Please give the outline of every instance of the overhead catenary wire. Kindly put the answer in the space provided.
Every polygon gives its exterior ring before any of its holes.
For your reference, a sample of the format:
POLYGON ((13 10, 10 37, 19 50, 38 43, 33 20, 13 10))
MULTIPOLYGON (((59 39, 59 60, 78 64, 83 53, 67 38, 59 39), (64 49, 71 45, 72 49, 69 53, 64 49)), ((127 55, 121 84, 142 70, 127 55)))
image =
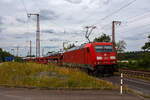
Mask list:
MULTIPOLYGON (((148 30, 150 27, 147 27, 147 28, 143 28, 138 31, 145 31, 145 30, 148 30)), ((119 33, 122 33, 123 34, 127 33, 133 30, 123 31, 122 32, 119 32, 119 33)), ((118 32, 117 33, 118 33, 118 32)), ((133 33, 133 32, 132 32, 133 33)), ((138 33, 138 32, 137 33, 138 33)))
MULTIPOLYGON (((138 0, 134 0, 124 5, 118 9, 111 13, 100 19, 102 21, 103 21, 107 18, 108 18, 113 15, 117 13, 123 9, 129 6, 138 0)), ((96 22, 94 25, 97 24, 96 22)))
MULTIPOLYGON (((132 24, 132 25, 136 24, 137 25, 136 23, 140 21, 146 19, 144 18, 138 18, 139 21, 137 21, 137 19, 131 22, 127 21, 126 25, 128 25, 132 24)), ((145 26, 149 26, 150 25, 149 22, 148 22, 144 23, 145 24, 141 23, 143 24, 135 27, 133 27, 133 28, 142 27, 143 28, 145 26)), ((127 28, 131 28, 130 26, 124 26, 126 27, 121 27, 118 29, 116 30, 122 30, 127 28)))
POLYGON ((28 14, 28 11, 24 2, 24 0, 19 0, 22 4, 25 10, 26 14, 28 14))
MULTIPOLYGON (((149 31, 137 33, 135 34, 139 34, 138 35, 150 33, 150 29, 149 31)), ((147 38, 146 36, 145 39, 147 38)), ((148 36, 148 35, 147 34, 147 36, 148 36)))
MULTIPOLYGON (((150 31, 144 32, 145 30, 149 30, 149 26, 150 24, 146 24, 148 25, 144 25, 132 28, 130 30, 126 31, 120 31, 118 32, 117 30, 117 33, 125 34, 126 33, 133 33, 131 34, 135 33, 141 35, 141 34, 145 35, 143 34, 148 34, 149 33, 150 35, 150 31), (139 29, 135 32, 131 30, 134 30, 135 29, 139 29), (141 33, 138 32, 140 32, 141 30, 141 33), (139 30, 140 31, 138 31, 138 30, 139 30)), ((111 28, 110 29, 111 31, 111 28)), ((108 30, 107 29, 107 31, 108 31, 108 30)), ((104 32, 105 32, 105 31, 104 30, 104 32)))
MULTIPOLYGON (((137 0, 134 0, 122 6, 122 7, 120 7, 120 8, 102 18, 99 20, 104 21, 106 18, 109 18, 111 16, 117 13, 123 9, 131 5, 131 4, 133 4, 135 1, 137 1, 137 0)), ((101 27, 103 30, 106 25, 104 25, 103 27, 101 27)), ((97 23, 93 24, 96 25, 97 23)), ((107 24, 108 25, 108 24, 107 24)), ((111 24, 110 25, 111 25, 111 24)))
MULTIPOLYGON (((122 20, 127 20, 126 21, 125 25, 129 25, 133 23, 137 24, 135 23, 138 21, 146 19, 142 17, 144 17, 150 14, 146 12, 147 13, 145 13, 142 15, 132 17, 128 17, 128 18, 122 20), (129 20, 128 21, 128 19, 129 19, 129 20), (133 19, 133 20, 132 21, 132 19, 133 19)), ((117 30, 121 30, 126 28, 130 28, 132 27, 126 26, 124 27, 116 28, 117 30)), ((104 29, 109 26, 108 25, 110 26, 111 24, 106 24, 102 27, 100 28, 102 29, 104 29)), ((150 24, 145 23, 146 25, 140 25, 132 28, 142 27, 140 26, 142 26, 143 29, 143 26, 146 26, 150 24)), ((110 29, 111 31, 111 26, 110 29)), ((123 21, 123 22, 124 22, 125 21, 123 21)), ((108 28, 108 30, 109 30, 109 29, 108 28)))
MULTIPOLYGON (((134 17, 128 17, 128 18, 122 20, 122 22, 125 22, 126 24, 125 25, 129 25, 133 23, 136 23, 137 21, 144 20, 144 19, 147 19, 148 16, 147 15, 144 14, 147 14, 147 13, 144 13, 143 15, 135 16, 134 17), (145 17, 146 15, 147 17, 145 17), (143 18, 144 17, 144 18, 143 18)), ((149 16, 150 14, 148 14, 149 16)))
MULTIPOLYGON (((149 26, 150 24, 142 26, 140 26, 132 28, 128 29, 130 30, 125 31, 117 30, 117 33, 125 34, 126 33, 131 33, 130 31, 132 31, 133 34, 134 33, 136 33, 134 32, 133 32, 135 28, 136 29, 139 29, 137 31, 139 30, 140 31, 148 30, 150 27, 149 26)), ((111 32, 111 29, 110 30, 111 32)), ((107 29, 107 31, 108 31, 108 30, 107 29)), ((137 33, 139 32, 136 32, 137 33)))
POLYGON ((150 13, 148 12, 145 13, 141 15, 141 14, 138 16, 130 17, 124 20, 130 20, 127 22, 131 22, 129 23, 137 21, 138 19, 150 17, 147 15, 150 15, 150 13))
POLYGON ((134 0, 125 5, 113 12, 101 19, 103 20, 115 14, 116 13, 117 13, 123 9, 129 6, 135 2, 136 1, 138 0, 134 0))
POLYGON ((120 31, 122 30, 127 29, 135 29, 144 28, 148 26, 150 26, 150 24, 148 23, 146 24, 133 27, 127 27, 129 26, 118 28, 116 29, 120 31))
MULTIPOLYGON (((141 15, 141 14, 139 16, 132 16, 132 17, 129 17, 121 20, 122 23, 126 23, 124 25, 129 25, 133 23, 136 23, 138 21, 143 19, 146 19, 148 17, 148 15, 150 15, 150 13, 147 12, 141 15), (145 18, 146 15, 147 17, 145 18), (144 18, 143 18, 144 17, 144 18)), ((109 23, 99 27, 101 27, 101 29, 105 29, 108 28, 110 26, 110 30, 111 30, 111 23, 109 23)), ((125 26, 125 27, 119 27, 119 31, 120 29, 124 29, 124 28, 131 28, 129 26, 125 26)), ((117 26, 116 29, 118 29, 117 26)), ((122 25, 121 26, 122 26, 122 25)))

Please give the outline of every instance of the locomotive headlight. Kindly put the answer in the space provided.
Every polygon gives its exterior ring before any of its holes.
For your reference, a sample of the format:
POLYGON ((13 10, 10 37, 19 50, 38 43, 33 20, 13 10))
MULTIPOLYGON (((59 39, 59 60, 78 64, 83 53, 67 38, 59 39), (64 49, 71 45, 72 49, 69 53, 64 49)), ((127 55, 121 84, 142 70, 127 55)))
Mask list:
POLYGON ((116 57, 114 56, 110 56, 110 59, 116 59, 116 57))
POLYGON ((97 60, 102 60, 102 57, 101 56, 97 56, 97 60))

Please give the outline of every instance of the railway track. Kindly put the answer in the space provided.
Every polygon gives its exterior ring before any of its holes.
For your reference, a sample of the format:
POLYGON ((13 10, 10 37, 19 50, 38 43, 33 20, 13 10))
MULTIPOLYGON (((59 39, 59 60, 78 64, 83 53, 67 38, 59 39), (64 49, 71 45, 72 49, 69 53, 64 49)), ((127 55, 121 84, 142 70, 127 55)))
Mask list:
POLYGON ((128 74, 133 75, 145 77, 150 77, 150 71, 141 71, 137 70, 123 69, 119 69, 119 72, 121 72, 128 75, 128 74))

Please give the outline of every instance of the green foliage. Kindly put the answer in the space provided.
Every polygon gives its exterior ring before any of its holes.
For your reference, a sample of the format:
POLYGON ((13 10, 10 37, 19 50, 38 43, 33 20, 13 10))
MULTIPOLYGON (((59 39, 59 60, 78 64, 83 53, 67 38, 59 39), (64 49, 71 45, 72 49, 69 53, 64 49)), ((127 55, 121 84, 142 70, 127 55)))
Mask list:
POLYGON ((103 34, 99 37, 94 39, 93 42, 110 42, 111 40, 109 35, 103 34))
POLYGON ((28 55, 25 57, 35 57, 35 55, 30 55, 32 56, 28 55))
POLYGON ((144 46, 142 46, 142 49, 145 51, 149 51, 150 49, 150 42, 146 42, 144 46))
POLYGON ((145 69, 149 69, 150 71, 150 53, 147 53, 141 56, 141 57, 137 62, 137 66, 141 67, 145 69))
POLYGON ((68 44, 70 45, 65 48, 64 46, 64 50, 67 50, 72 48, 75 47, 75 44, 68 44))
POLYGON ((15 62, 23 62, 23 60, 19 57, 15 57, 15 62))
POLYGON ((0 50, 1 53, 3 51, 1 47, 0 50))
POLYGON ((0 48, 0 56, 4 62, 5 58, 6 57, 15 57, 13 55, 8 52, 4 51, 0 48))
POLYGON ((115 45, 117 53, 121 53, 125 51, 123 50, 125 50, 127 45, 125 41, 124 40, 120 40, 118 41, 120 42, 116 43, 116 47, 115 45))
POLYGON ((137 51, 134 51, 130 52, 118 53, 118 60, 127 60, 131 59, 132 60, 136 60, 140 59, 142 55, 145 55, 150 53, 150 52, 137 51))
POLYGON ((119 64, 121 68, 135 69, 133 70, 137 69, 138 70, 149 70, 150 72, 150 53, 148 52, 144 52, 146 53, 142 53, 138 56, 140 57, 135 58, 138 60, 131 60, 131 59, 127 61, 129 62, 120 62, 119 64))
POLYGON ((150 49, 150 34, 148 37, 148 40, 149 38, 148 42, 145 43, 144 46, 141 47, 141 49, 143 49, 145 51, 149 51, 150 49))
POLYGON ((7 63, 3 63, 3 65, 0 65, 0 85, 2 85, 6 84, 10 86, 18 86, 37 87, 41 87, 60 88, 83 88, 87 89, 91 88, 104 89, 118 89, 118 87, 112 85, 112 83, 107 82, 88 75, 88 74, 77 69, 75 69, 59 67, 55 65, 46 65, 31 63, 24 63, 11 62, 7 63))

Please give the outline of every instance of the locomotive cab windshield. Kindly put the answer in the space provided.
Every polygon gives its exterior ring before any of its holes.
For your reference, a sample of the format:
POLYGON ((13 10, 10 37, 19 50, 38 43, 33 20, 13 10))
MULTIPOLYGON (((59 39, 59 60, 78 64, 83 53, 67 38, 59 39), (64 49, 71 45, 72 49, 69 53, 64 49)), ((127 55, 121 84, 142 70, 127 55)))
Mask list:
POLYGON ((98 52, 113 52, 113 48, 112 45, 103 45, 105 46, 101 45, 96 45, 95 47, 95 51, 98 52))

